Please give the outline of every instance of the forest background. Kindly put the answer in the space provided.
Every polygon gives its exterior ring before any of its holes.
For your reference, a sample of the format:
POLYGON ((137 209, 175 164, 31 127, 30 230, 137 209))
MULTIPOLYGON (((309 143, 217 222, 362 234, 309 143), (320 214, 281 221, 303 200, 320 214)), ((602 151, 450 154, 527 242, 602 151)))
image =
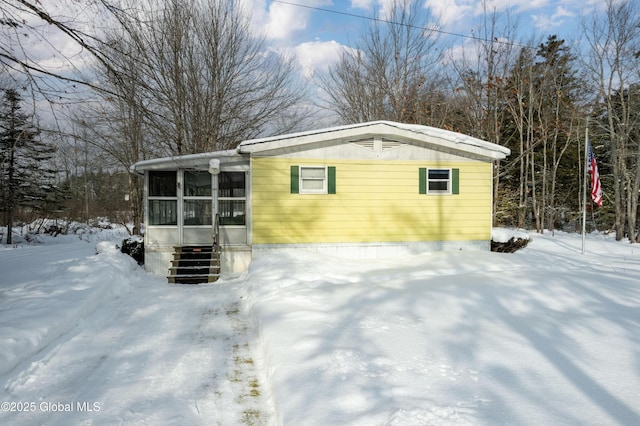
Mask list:
POLYGON ((269 47, 266 35, 255 31, 247 1, 159 0, 150 4, 132 0, 59 0, 69 10, 63 14, 48 2, 17 0, 1 0, 0 7, 0 212, 10 244, 12 224, 50 218, 85 220, 101 216, 130 225, 130 232, 139 231, 142 218, 142 181, 128 170, 134 162, 155 157, 230 149, 246 139, 334 125, 379 120, 421 124, 457 131, 511 148, 511 156, 495 165, 494 224, 543 231, 547 229, 580 230, 583 207, 584 144, 588 132, 598 164, 605 198, 602 208, 587 200, 588 228, 615 232, 616 238, 640 242, 638 218, 640 187, 640 7, 635 0, 604 0, 579 17, 575 39, 560 38, 555 34, 524 34, 517 13, 498 11, 493 1, 480 1, 483 11, 479 26, 456 34, 440 30, 430 10, 416 0, 390 0, 361 18, 362 28, 352 30, 354 42, 339 49, 338 60, 321 70, 302 69, 290 54, 269 47), (53 42, 52 31, 77 48, 73 55, 53 42), (57 53, 54 60, 40 60, 36 52, 42 45, 57 53), (470 42, 461 47, 453 44, 461 36, 470 42))

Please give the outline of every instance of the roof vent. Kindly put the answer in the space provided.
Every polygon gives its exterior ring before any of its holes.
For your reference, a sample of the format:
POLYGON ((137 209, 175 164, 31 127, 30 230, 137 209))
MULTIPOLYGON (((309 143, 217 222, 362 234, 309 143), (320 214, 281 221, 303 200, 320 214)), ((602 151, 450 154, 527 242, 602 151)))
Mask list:
POLYGON ((367 139, 363 140, 353 141, 351 143, 361 148, 373 151, 375 150, 375 143, 373 139, 367 139))
POLYGON ((397 141, 391 140, 383 139, 381 145, 382 152, 383 151, 385 151, 397 148, 403 146, 403 143, 397 141))

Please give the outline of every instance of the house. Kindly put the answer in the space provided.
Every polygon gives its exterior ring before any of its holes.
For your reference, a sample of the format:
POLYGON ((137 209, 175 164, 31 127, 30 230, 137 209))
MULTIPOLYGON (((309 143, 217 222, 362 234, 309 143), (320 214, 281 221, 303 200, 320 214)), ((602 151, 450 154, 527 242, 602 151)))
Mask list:
MULTIPOLYGON (((303 248, 352 257, 374 257, 448 249, 489 250, 492 224, 493 161, 504 159, 511 151, 507 148, 455 132, 424 126, 382 121, 375 121, 245 141, 233 150, 138 161, 131 169, 145 176, 145 266, 153 273, 177 275, 182 250, 201 252, 219 251, 222 273, 246 270, 252 258, 276 250, 303 248)), ((208 275, 212 281, 219 272, 218 266, 210 268, 208 275)))

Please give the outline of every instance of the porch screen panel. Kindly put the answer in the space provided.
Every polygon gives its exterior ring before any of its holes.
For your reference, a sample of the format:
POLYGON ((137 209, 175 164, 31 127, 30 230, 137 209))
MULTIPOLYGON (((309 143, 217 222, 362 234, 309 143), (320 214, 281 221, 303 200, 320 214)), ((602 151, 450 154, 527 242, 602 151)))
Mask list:
POLYGON ((211 197, 211 175, 207 172, 193 173, 195 172, 185 172, 184 179, 184 197, 211 197))
POLYGON ((243 172, 223 172, 219 174, 218 189, 218 205, 220 225, 225 226, 237 225, 242 226, 246 225, 246 174, 243 172))
POLYGON ((175 171, 149 171, 149 197, 176 197, 177 180, 175 171))
POLYGON ((153 200, 149 199, 149 220, 151 225, 177 225, 177 215, 176 200, 153 200))
POLYGON ((184 199, 184 224, 187 225, 197 226, 202 225, 212 225, 212 203, 210 199, 206 200, 192 200, 184 199))
POLYGON ((149 195, 148 205, 149 225, 168 225, 173 226, 177 225, 177 176, 175 171, 150 171, 148 178, 148 191, 149 195))
POLYGON ((184 171, 183 198, 183 224, 189 226, 210 226, 212 223, 212 200, 211 196, 212 192, 211 188, 212 186, 211 175, 205 171, 184 171))

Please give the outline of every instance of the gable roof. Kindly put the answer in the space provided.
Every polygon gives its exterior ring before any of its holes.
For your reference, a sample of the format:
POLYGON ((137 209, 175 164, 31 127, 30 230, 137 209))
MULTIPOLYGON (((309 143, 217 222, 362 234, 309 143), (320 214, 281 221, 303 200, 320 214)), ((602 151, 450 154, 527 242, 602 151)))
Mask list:
POLYGON ((504 159, 511 152, 508 148, 463 134, 443 129, 420 125, 416 125, 387 121, 375 121, 325 128, 244 141, 234 150, 212 152, 143 160, 131 166, 131 172, 142 173, 146 170, 156 170, 186 168, 198 166, 205 167, 211 159, 218 158, 227 163, 242 161, 242 154, 248 154, 257 153, 307 145, 329 141, 352 142, 371 136, 406 141, 429 148, 437 148, 466 153, 494 160, 504 159))
POLYGON ((238 147, 238 153, 248 154, 301 146, 331 140, 348 142, 371 135, 407 140, 420 145, 443 148, 477 155, 495 160, 502 160, 511 153, 508 148, 463 134, 438 128, 387 121, 368 122, 320 129, 289 134, 243 141, 238 147))

